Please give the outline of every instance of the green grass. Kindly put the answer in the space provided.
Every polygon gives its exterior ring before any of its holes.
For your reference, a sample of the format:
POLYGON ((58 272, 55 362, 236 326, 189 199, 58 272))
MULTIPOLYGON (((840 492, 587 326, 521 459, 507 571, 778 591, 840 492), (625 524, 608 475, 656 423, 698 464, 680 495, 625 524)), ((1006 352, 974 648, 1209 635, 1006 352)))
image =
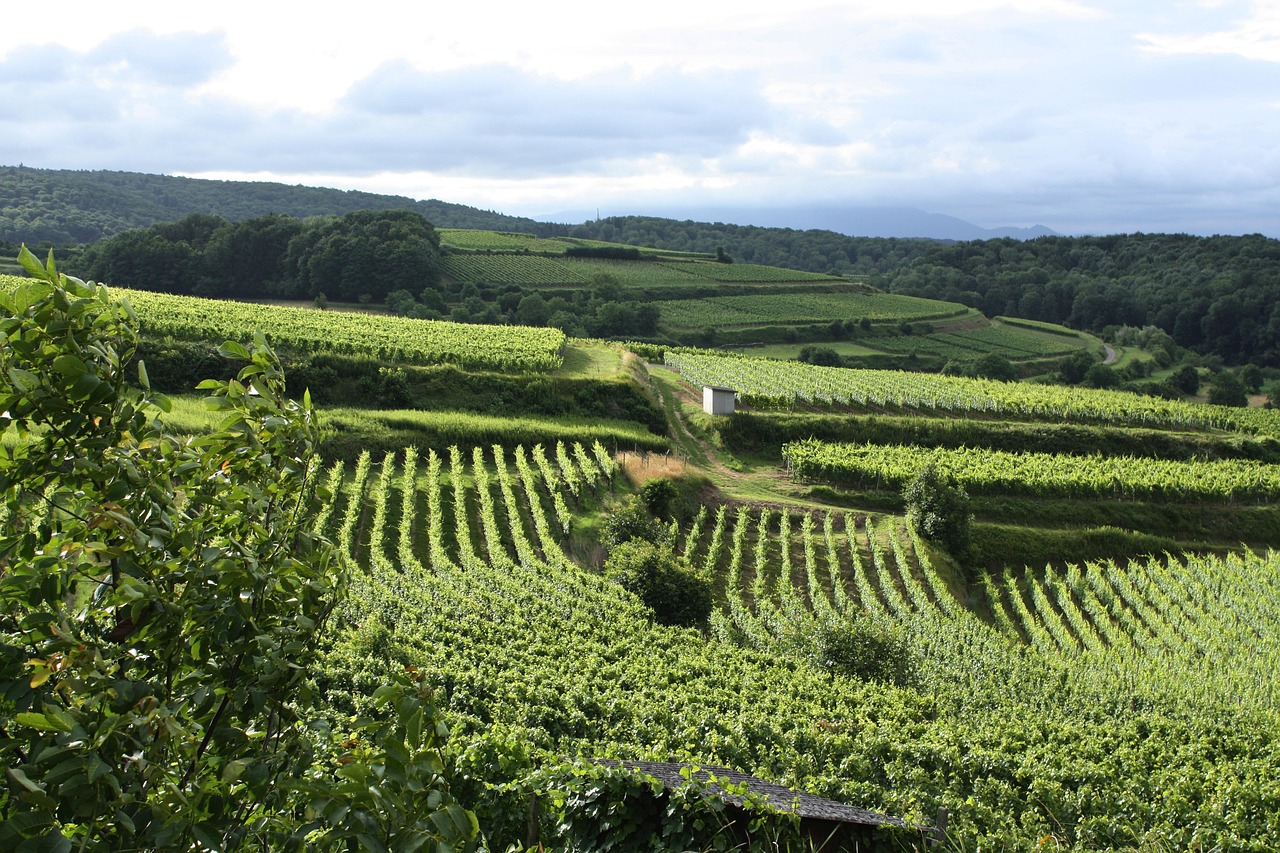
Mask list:
POLYGON ((562 367, 552 373, 551 376, 596 379, 607 379, 616 377, 622 373, 623 365, 621 347, 592 341, 572 340, 566 348, 562 367))

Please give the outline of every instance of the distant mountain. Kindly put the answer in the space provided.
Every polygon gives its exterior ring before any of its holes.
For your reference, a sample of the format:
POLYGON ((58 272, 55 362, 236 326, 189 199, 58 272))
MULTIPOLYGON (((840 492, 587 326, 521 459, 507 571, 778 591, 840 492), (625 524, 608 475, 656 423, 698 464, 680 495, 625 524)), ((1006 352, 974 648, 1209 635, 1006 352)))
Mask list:
POLYGON ((541 232, 546 228, 533 220, 436 200, 422 201, 400 196, 265 182, 208 180, 130 172, 38 169, 20 166, 0 167, 0 241, 64 244, 89 243, 125 230, 176 221, 192 213, 213 214, 235 222, 271 213, 295 216, 340 215, 362 209, 378 210, 407 209, 417 211, 438 227, 541 232))
MULTIPOLYGON (((637 214, 712 223, 721 223, 802 230, 823 230, 856 237, 911 238, 964 241, 1009 237, 1022 240, 1043 236, 1061 236, 1046 226, 985 228, 955 217, 908 207, 814 207, 733 208, 706 207, 670 209, 637 214)), ((537 218, 542 221, 555 222, 585 221, 593 216, 589 213, 565 211, 537 218)))

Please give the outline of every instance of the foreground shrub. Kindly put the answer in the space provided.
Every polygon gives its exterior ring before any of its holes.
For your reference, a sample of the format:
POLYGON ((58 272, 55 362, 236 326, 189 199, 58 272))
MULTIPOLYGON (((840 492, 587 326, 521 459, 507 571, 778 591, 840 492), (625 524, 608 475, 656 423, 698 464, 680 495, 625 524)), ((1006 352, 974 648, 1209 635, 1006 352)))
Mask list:
POLYGON ((710 579, 690 565, 687 560, 673 553, 671 547, 633 538, 615 546, 610 553, 604 567, 606 577, 638 596, 654 612, 654 618, 662 624, 691 627, 704 623, 710 615, 712 604, 712 585, 710 579))

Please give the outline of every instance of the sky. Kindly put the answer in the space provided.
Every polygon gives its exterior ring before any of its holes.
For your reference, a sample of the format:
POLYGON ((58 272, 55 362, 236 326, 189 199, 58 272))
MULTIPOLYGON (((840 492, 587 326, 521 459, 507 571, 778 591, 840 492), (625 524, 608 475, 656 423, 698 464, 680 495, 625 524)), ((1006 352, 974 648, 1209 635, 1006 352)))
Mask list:
POLYGON ((1043 225, 1065 234, 1161 232, 1280 235, 1280 1, 1188 0, 976 0, 648 2, 626 6, 586 2, 358 3, 225 2, 206 4, 62 0, 53 20, 13 20, 0 47, 0 98, 10 117, 0 138, 0 165, 119 170, 238 180, 265 180, 439 199, 517 215, 678 215, 682 208, 915 207, 989 227, 1043 225))

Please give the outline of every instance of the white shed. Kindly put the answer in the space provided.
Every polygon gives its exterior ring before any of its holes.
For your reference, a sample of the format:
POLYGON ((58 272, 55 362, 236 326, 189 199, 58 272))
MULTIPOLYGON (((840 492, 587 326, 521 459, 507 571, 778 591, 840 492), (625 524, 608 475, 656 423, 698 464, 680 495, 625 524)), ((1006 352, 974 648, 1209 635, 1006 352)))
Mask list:
POLYGON ((703 407, 706 412, 713 415, 729 415, 735 412, 736 389, 714 386, 703 386, 703 407))

